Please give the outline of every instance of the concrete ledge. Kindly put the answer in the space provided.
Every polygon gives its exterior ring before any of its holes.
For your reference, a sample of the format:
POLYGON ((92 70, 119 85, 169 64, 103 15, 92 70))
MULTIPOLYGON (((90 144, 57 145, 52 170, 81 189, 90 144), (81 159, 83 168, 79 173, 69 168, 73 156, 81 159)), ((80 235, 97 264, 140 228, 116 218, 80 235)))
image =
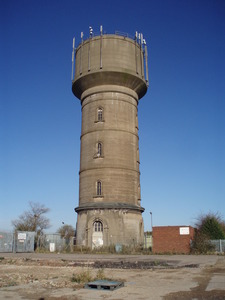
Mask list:
POLYGON ((125 203, 87 203, 85 204, 75 208, 75 211, 78 212, 85 210, 102 209, 120 209, 129 210, 133 210, 141 212, 144 212, 145 209, 142 207, 125 203))
MULTIPOLYGON (((139 99, 143 97, 147 91, 147 85, 145 80, 134 74, 126 72, 121 72, 109 70, 99 70, 93 72, 87 73, 81 76, 74 81, 72 86, 72 90, 75 96, 80 99, 83 92, 89 89, 97 86, 101 86, 101 91, 104 92, 104 85, 110 85, 115 86, 115 85, 131 89, 137 94, 139 99)), ((107 86, 107 91, 109 90, 107 86)))

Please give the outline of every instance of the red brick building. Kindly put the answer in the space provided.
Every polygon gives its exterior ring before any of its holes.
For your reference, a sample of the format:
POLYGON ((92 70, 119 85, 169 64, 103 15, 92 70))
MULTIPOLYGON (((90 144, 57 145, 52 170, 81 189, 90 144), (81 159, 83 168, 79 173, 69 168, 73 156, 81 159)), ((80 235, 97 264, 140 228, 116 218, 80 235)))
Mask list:
POLYGON ((153 228, 153 252, 156 253, 172 253, 189 254, 190 252, 190 244, 192 239, 193 241, 194 233, 194 228, 190 226, 156 226, 154 227, 153 228))

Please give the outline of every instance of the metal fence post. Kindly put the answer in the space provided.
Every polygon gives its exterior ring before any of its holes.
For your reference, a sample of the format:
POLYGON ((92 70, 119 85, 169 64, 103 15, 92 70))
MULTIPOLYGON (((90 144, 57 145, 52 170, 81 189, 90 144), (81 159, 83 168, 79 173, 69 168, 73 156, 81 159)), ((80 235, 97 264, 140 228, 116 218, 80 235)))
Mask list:
POLYGON ((16 230, 13 234, 13 253, 16 253, 16 248, 17 244, 16 246, 17 242, 17 237, 16 230))

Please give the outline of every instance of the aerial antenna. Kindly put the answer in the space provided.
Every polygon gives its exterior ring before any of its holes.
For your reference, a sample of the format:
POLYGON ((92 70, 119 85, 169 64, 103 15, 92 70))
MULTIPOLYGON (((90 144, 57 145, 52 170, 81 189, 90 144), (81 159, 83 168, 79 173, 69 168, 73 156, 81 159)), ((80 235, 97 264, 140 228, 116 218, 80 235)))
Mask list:
POLYGON ((103 30, 103 26, 101 24, 100 29, 100 69, 102 69, 102 38, 103 40, 102 34, 103 30))
POLYGON ((80 68, 79 72, 80 70, 80 76, 82 73, 82 52, 83 38, 84 35, 82 31, 81 33, 81 40, 80 55, 80 68))
POLYGON ((74 71, 74 61, 75 47, 75 37, 73 38, 73 42, 72 49, 73 47, 72 56, 72 68, 71 79, 73 82, 74 77, 74 73, 73 75, 74 71))
POLYGON ((89 32, 91 38, 93 34, 93 29, 90 25, 89 28, 89 32))
POLYGON ((141 42, 141 46, 143 43, 143 34, 141 32, 140 36, 141 42))
POLYGON ((138 36, 138 32, 136 30, 135 35, 135 39, 137 42, 138 36))

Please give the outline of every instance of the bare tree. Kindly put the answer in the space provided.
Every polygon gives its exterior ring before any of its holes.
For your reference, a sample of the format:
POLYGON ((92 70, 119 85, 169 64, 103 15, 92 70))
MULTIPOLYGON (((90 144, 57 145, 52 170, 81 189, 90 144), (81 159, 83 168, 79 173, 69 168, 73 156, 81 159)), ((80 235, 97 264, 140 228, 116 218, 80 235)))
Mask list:
POLYGON ((50 209, 45 207, 43 204, 37 203, 29 202, 30 209, 21 214, 18 219, 12 221, 12 225, 13 225, 15 230, 20 231, 35 231, 38 235, 42 233, 44 229, 46 229, 50 227, 50 223, 49 219, 44 215, 49 212, 50 209))
POLYGON ((69 239, 71 237, 75 237, 75 229, 70 225, 64 224, 66 225, 61 226, 57 231, 61 236, 62 238, 69 239))

